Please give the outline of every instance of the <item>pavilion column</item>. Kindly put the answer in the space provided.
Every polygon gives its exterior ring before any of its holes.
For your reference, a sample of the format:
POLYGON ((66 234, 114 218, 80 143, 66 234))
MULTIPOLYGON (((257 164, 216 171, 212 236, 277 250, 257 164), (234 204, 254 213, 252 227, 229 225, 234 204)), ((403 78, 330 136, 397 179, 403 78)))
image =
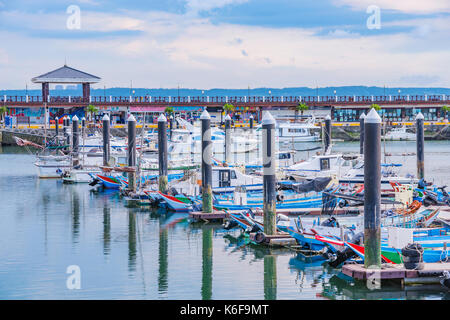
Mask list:
POLYGON ((90 84, 88 83, 84 83, 82 84, 83 92, 83 101, 89 101, 90 91, 90 84))
POLYGON ((49 84, 48 82, 44 82, 43 84, 42 82, 42 101, 44 102, 48 102, 49 90, 49 84))

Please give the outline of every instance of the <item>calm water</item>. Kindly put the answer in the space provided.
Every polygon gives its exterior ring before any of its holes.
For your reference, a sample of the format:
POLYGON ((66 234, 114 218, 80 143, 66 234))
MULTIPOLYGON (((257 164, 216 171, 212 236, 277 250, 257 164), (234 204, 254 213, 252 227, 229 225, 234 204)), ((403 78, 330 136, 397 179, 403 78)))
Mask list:
MULTIPOLYGON (((384 288, 380 291, 370 291, 361 284, 348 282, 336 270, 322 266, 322 262, 306 261, 289 251, 262 249, 246 243, 238 230, 227 232, 218 224, 194 225, 187 223, 185 215, 157 213, 136 209, 126 208, 116 193, 93 193, 88 185, 64 185, 59 181, 37 179, 33 156, 24 149, 5 147, 0 152, 0 248, 0 299, 426 299, 449 299, 449 294, 431 287, 428 291, 404 290, 394 287, 384 288), (69 276, 66 272, 70 265, 79 265, 81 272, 81 290, 69 290, 65 284, 69 276)), ((426 142, 426 175, 434 178, 437 183, 448 183, 450 176, 450 142, 426 142)), ((415 142, 388 143, 387 152, 415 152, 415 142)), ((405 164, 404 171, 415 173, 415 157, 394 157, 391 161, 405 164)), ((333 150, 340 151, 358 151, 359 143, 338 143, 333 150)), ((303 153, 296 156, 306 158, 307 154, 303 153)), ((297 149, 306 149, 302 144, 297 149)))

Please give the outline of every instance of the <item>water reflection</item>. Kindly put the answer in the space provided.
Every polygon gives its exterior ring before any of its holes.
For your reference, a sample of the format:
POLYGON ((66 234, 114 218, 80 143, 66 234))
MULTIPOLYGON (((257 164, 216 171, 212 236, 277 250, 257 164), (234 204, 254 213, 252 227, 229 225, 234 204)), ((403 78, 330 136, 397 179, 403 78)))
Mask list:
POLYGON ((107 257, 110 253, 111 247, 110 249, 111 235, 111 220, 110 213, 111 209, 108 206, 106 201, 104 201, 103 214, 103 254, 107 257))
MULTIPOLYGON (((364 283, 349 281, 337 270, 330 268, 318 258, 306 258, 287 250, 265 248, 254 244, 238 230, 225 231, 219 224, 190 224, 186 214, 168 213, 164 211, 134 210, 124 208, 124 202, 113 189, 91 194, 89 185, 65 185, 55 180, 40 180, 35 177, 34 155, 7 154, 0 157, 0 188, 4 201, 0 202, 0 212, 4 213, 0 227, 3 241, 9 245, 0 252, 0 288, 0 298, 16 298, 29 299, 39 295, 45 298, 54 299, 69 297, 61 279, 66 261, 83 262, 89 270, 97 270, 99 276, 89 274, 89 290, 80 290, 75 298, 90 299, 140 298, 161 299, 263 299, 450 299, 450 293, 439 286, 417 288, 413 287, 388 286, 376 291, 368 290, 364 283), (10 166, 13 158, 16 165, 10 166), (86 216, 80 216, 88 209, 86 216)), ((437 169, 446 174, 448 165, 441 157, 436 163, 437 169)))
POLYGON ((276 260, 276 256, 272 255, 266 255, 264 258, 264 296, 265 300, 277 300, 277 275, 276 260))
POLYGON ((212 262, 213 254, 213 229, 205 227, 202 231, 202 278, 201 295, 203 300, 210 300, 212 296, 212 274, 213 260, 212 262))
MULTIPOLYGON (((158 287, 159 295, 167 293, 168 287, 168 229, 161 229, 160 227, 159 236, 159 266, 158 287)), ((160 226, 161 224, 161 218, 160 220, 160 226)))
POLYGON ((80 223, 80 201, 78 193, 76 189, 74 188, 71 193, 72 197, 71 201, 72 207, 71 205, 72 211, 72 237, 73 243, 78 243, 80 223))
POLYGON ((408 286, 402 288, 400 284, 396 283, 390 283, 382 284, 382 288, 373 290, 368 289, 364 281, 355 281, 341 273, 338 273, 330 278, 328 282, 323 284, 321 296, 330 299, 338 299, 336 298, 359 300, 411 300, 440 299, 445 300, 450 299, 450 293, 445 291, 442 286, 438 284, 434 285, 408 286))
POLYGON ((137 251, 136 246, 136 213, 132 212, 128 212, 128 268, 130 273, 134 273, 135 270, 136 272, 136 255, 137 251))

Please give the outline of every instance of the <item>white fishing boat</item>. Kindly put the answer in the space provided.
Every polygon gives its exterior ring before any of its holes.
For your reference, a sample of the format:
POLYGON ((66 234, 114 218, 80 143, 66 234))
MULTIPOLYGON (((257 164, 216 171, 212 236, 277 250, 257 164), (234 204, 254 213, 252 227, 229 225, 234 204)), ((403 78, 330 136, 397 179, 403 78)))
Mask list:
POLYGON ((38 178, 60 178, 63 172, 68 169, 72 168, 72 158, 67 155, 38 155, 37 160, 34 164, 38 169, 38 178))
POLYGON ((348 172, 357 163, 359 156, 344 156, 341 154, 328 154, 322 155, 318 154, 313 156, 309 159, 295 164, 285 169, 284 170, 286 176, 292 180, 300 181, 306 179, 311 179, 319 177, 341 176, 348 172))
MULTIPOLYGON (((319 128, 315 124, 315 118, 311 116, 307 121, 303 122, 276 122, 276 134, 278 142, 312 142, 321 141, 319 132, 313 132, 313 130, 317 130, 319 128)), ((261 136, 263 126, 259 125, 256 130, 257 136, 261 136)))
MULTIPOLYGON (((401 167, 401 164, 385 163, 381 163, 381 185, 388 185, 392 182, 396 182, 402 184, 407 184, 418 183, 419 180, 414 178, 413 176, 403 176, 399 175, 398 168, 401 167)), ((364 183, 364 161, 360 159, 356 165, 355 165, 343 175, 339 176, 339 183, 364 183)))
POLYGON ((415 141, 416 139, 416 134, 408 132, 407 133, 407 128, 405 126, 398 128, 394 128, 383 136, 383 139, 387 140, 396 141, 415 141))
MULTIPOLYGON (((262 177, 253 175, 244 174, 242 169, 237 167, 218 167, 214 166, 212 169, 212 191, 216 193, 230 192, 234 192, 235 188, 241 186, 245 186, 247 190, 261 190, 263 186, 263 181, 262 177)), ((194 194, 199 194, 199 188, 201 180, 201 173, 197 171, 191 176, 186 175, 185 179, 170 184, 170 186, 176 189, 179 193, 194 194)))
POLYGON ((93 180, 91 174, 102 174, 102 170, 97 167, 93 167, 91 168, 73 169, 65 170, 61 176, 61 180, 62 179, 64 183, 89 183, 93 180))
MULTIPOLYGON (((187 154, 201 154, 201 135, 200 128, 194 126, 183 119, 177 118, 177 121, 186 129, 174 129, 172 132, 172 138, 168 148, 168 153, 173 156, 187 154)), ((247 153, 256 150, 258 146, 258 141, 250 136, 236 135, 231 135, 230 153, 247 153)), ((225 131, 215 128, 211 129, 212 150, 213 154, 225 154, 225 131)))

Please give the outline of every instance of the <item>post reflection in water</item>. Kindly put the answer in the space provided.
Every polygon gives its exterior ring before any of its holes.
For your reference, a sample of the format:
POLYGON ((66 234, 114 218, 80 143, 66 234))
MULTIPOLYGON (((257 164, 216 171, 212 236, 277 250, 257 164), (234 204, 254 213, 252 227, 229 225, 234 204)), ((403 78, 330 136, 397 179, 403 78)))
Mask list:
POLYGON ((78 193, 76 189, 73 189, 72 192, 72 238, 74 243, 78 243, 79 232, 80 222, 80 201, 78 193))
POLYGON ((110 247, 111 235, 110 231, 111 231, 110 211, 111 209, 107 206, 107 202, 105 199, 104 203, 103 212, 103 254, 107 257, 110 253, 110 247))
POLYGON ((277 279, 276 260, 276 256, 272 255, 266 255, 264 258, 264 296, 265 300, 276 300, 277 296, 277 279))
POLYGON ((202 233, 202 280, 201 295, 203 300, 211 300, 212 296, 212 274, 213 260, 212 262, 213 254, 213 228, 203 228, 202 233))
MULTIPOLYGON (((168 287, 168 228, 164 228, 159 230, 159 267, 158 286, 158 290, 159 294, 163 294, 167 293, 168 287)), ((161 219, 160 222, 161 224, 161 219)))
POLYGON ((128 267, 130 272, 132 272, 136 270, 136 251, 137 253, 136 246, 136 214, 132 212, 128 212, 128 231, 129 229, 128 236, 128 267))

